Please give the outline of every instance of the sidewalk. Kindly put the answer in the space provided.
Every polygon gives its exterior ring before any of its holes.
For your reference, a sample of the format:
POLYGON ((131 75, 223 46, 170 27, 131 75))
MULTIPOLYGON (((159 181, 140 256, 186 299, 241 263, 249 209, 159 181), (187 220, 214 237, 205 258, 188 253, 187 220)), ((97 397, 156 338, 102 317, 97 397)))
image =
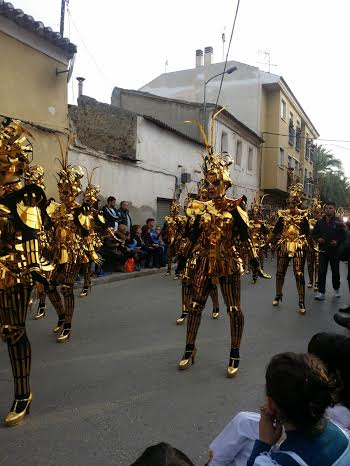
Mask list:
MULTIPOLYGON (((96 278, 92 278, 92 286, 120 281, 130 279, 142 277, 150 275, 159 274, 166 274, 166 266, 159 269, 155 268, 149 269, 144 269, 139 271, 129 272, 117 272, 111 273, 103 277, 96 278)), ((75 282, 74 287, 75 289, 83 287, 83 279, 79 282, 75 282)))

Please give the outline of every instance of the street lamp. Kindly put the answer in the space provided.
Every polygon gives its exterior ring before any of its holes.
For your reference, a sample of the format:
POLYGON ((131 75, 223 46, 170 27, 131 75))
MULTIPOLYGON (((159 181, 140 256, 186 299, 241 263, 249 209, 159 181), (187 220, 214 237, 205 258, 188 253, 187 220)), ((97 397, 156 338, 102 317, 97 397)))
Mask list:
POLYGON ((234 66, 225 71, 217 74, 211 77, 207 80, 204 83, 204 103, 203 107, 204 113, 204 122, 206 118, 206 87, 209 82, 215 78, 222 75, 227 74, 231 74, 237 70, 237 68, 238 67, 234 66))

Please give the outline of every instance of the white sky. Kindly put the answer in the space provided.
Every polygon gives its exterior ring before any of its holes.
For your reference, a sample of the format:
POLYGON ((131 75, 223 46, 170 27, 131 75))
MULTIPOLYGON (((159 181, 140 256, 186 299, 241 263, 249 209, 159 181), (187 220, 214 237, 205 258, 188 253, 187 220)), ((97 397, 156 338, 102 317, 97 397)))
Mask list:
MULTIPOLYGON (((224 31, 228 42, 237 0, 128 0, 69 0, 70 19, 66 14, 65 35, 79 47, 73 77, 70 84, 70 102, 77 93, 76 75, 85 77, 84 94, 108 103, 114 85, 136 90, 163 72, 166 59, 169 63, 167 70, 172 71, 194 67, 195 50, 210 45, 214 47, 214 62, 222 61, 222 48, 221 35, 224 31)), ((323 138, 327 139, 350 140, 349 119, 350 89, 349 83, 350 69, 348 48, 350 43, 349 23, 350 7, 348 0, 245 0, 241 0, 238 18, 229 57, 255 66, 265 59, 259 50, 271 50, 271 63, 278 65, 271 68, 271 72, 281 74, 285 79, 323 138)), ((55 30, 59 30, 61 0, 11 0, 14 5, 55 30)), ((326 146, 338 157, 342 159, 347 175, 350 176, 350 143, 336 142, 326 146)), ((263 69, 267 70, 266 66, 258 65, 263 69)))

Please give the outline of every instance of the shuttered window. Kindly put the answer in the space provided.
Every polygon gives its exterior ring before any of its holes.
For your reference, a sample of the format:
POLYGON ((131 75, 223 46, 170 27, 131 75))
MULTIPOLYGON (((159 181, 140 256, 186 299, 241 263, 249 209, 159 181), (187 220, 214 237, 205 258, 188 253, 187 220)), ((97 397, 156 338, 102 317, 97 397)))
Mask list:
POLYGON ((157 198, 157 208, 156 221, 156 225, 162 227, 164 223, 164 218, 170 214, 170 209, 172 201, 173 200, 161 198, 157 198))

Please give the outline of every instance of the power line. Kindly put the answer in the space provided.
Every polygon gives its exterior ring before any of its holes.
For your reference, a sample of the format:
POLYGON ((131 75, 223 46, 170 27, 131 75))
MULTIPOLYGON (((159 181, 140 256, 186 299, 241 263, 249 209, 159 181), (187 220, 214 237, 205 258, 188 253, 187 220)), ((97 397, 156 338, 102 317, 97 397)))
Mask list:
POLYGON ((215 107, 217 107, 221 91, 224 78, 226 70, 228 59, 228 57, 231 45, 233 34, 235 27, 239 9, 240 4, 240 0, 238 0, 237 3, 235 15, 233 24, 231 32, 230 38, 225 61, 223 75, 222 73, 220 85, 216 102, 215 107))
MULTIPOLYGON (((350 140, 345 140, 331 139, 317 138, 316 141, 324 141, 335 142, 346 143, 350 143, 350 140)), ((278 136, 282 136, 289 137, 289 134, 276 133, 272 132, 262 131, 262 134, 274 135, 278 136)), ((315 138, 303 136, 299 136, 300 139, 315 139, 315 138)))

